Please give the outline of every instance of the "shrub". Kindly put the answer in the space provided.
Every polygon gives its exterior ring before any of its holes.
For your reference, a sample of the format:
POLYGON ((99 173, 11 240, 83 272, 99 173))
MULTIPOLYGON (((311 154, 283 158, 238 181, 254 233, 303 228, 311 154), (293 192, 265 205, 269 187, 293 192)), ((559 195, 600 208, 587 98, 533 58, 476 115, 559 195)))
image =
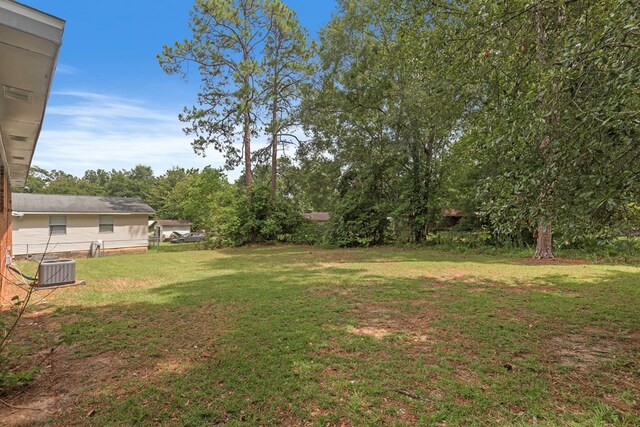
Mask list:
POLYGON ((377 172, 368 173, 352 170, 344 174, 340 183, 335 211, 332 216, 330 240, 333 245, 344 247, 369 246, 384 243, 389 225, 389 206, 387 201, 382 197, 381 178, 377 172))
POLYGON ((295 232, 292 236, 291 243, 309 245, 325 245, 329 244, 330 240, 329 236, 330 228, 328 223, 324 223, 307 220, 303 220, 295 232))
MULTIPOLYGON (((0 353, 0 396, 14 390, 19 389, 29 384, 33 378, 38 372, 38 368, 24 369, 20 370, 15 367, 15 361, 20 359, 20 354, 16 352, 7 351, 5 357, 0 353)), ((3 350, 8 350, 6 346, 3 350)))
POLYGON ((232 245, 240 245, 249 243, 270 242, 293 242, 295 234, 305 221, 292 201, 281 196, 272 197, 266 187, 259 186, 255 188, 251 200, 244 194, 239 196, 238 202, 234 217, 229 224, 226 238, 232 245))

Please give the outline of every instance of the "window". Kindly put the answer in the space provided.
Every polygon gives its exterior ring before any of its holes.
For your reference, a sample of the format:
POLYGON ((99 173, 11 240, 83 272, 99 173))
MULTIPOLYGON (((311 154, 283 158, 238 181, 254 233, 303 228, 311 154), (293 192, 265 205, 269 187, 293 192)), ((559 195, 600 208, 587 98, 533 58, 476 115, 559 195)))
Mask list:
POLYGON ((109 215, 99 215, 99 232, 102 233, 114 233, 113 216, 109 215))
POLYGON ((66 216, 62 215, 51 215, 50 218, 49 225, 50 235, 62 235, 67 233, 66 220, 66 216))

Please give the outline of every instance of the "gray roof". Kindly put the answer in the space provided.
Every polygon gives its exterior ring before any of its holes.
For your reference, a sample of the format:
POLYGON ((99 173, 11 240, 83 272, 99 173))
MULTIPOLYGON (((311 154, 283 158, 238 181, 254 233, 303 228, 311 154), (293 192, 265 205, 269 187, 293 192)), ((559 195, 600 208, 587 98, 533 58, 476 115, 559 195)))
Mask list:
POLYGON ((107 214, 123 214, 138 213, 155 214, 154 209, 138 198, 114 197, 92 196, 60 195, 37 194, 25 193, 12 193, 12 207, 14 212, 29 213, 84 213, 107 214))
POLYGON ((331 214, 328 212, 310 212, 312 213, 307 213, 303 214, 303 217, 309 220, 314 221, 322 222, 329 221, 331 218, 331 214))
POLYGON ((191 221, 185 220, 158 220, 156 221, 159 225, 164 226, 191 226, 193 225, 191 221))

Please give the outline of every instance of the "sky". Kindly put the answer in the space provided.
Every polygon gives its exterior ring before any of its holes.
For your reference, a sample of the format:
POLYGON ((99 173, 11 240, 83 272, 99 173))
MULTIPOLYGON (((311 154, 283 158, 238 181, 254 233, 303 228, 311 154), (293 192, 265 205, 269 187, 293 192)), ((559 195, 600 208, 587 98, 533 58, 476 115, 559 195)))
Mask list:
MULTIPOLYGON (((208 165, 219 167, 225 164, 222 155, 210 149, 205 158, 194 153, 177 117, 184 107, 193 105, 199 84, 195 78, 187 84, 178 76, 168 76, 161 70, 156 58, 163 46, 189 37, 188 14, 193 2, 189 0, 113 0, 106 2, 79 0, 21 0, 24 4, 66 20, 63 41, 43 126, 32 164, 47 169, 57 169, 79 176, 89 169, 129 169, 138 164, 150 165, 158 176, 173 166, 201 168, 208 165)), ((283 0, 297 15, 312 37, 328 22, 335 7, 334 0, 283 0)), ((230 178, 239 175, 240 170, 229 173, 230 178)))

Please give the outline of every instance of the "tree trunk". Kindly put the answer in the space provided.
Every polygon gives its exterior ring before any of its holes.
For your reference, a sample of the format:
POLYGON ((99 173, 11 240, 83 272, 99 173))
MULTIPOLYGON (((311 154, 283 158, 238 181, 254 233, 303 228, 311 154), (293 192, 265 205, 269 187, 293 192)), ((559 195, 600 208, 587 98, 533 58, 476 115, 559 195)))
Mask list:
POLYGON ((541 223, 538 227, 536 232, 537 242, 536 251, 534 257, 536 259, 550 259, 554 258, 553 252, 552 235, 552 229, 550 224, 545 224, 541 223))
MULTIPOLYGON (((546 221, 540 221, 536 234, 537 242, 536 251, 534 257, 536 259, 550 259, 554 258, 553 252, 552 235, 552 230, 550 222, 546 221)), ((546 49, 547 47, 547 31, 544 26, 542 13, 543 11, 541 4, 534 12, 534 22, 536 29, 536 36, 538 44, 537 49, 537 55, 539 63, 544 68, 548 67, 548 61, 546 49)), ((551 135, 545 134, 538 146, 541 154, 546 163, 545 150, 551 142, 551 135)), ((545 189, 540 198, 542 204, 547 197, 547 192, 545 189)), ((548 107, 548 103, 543 99, 542 104, 543 108, 548 107)), ((546 127, 550 127, 549 122, 546 127)))
POLYGON ((427 144, 422 146, 425 156, 424 190, 424 200, 422 201, 424 204, 423 210, 424 220, 424 226, 423 233, 424 239, 428 238, 429 232, 429 214, 430 212, 429 205, 431 201, 432 168, 434 147, 435 147, 436 137, 435 128, 431 127, 427 144))
POLYGON ((277 147, 278 137, 277 114, 277 93, 278 92, 274 93, 274 98, 272 108, 272 138, 271 167, 271 179, 270 188, 272 197, 275 198, 277 185, 277 147))
MULTIPOLYGON (((243 96, 244 106, 244 127, 243 142, 245 166, 245 179, 247 192, 251 200, 253 193, 253 183, 251 151, 251 111, 250 106, 251 88, 252 90, 250 79, 246 74, 243 78, 243 86, 244 92, 243 96)), ((249 47, 245 41, 242 46, 243 52, 243 60, 248 63, 250 56, 249 47)))
POLYGON ((424 202, 422 199, 423 192, 421 180, 421 162, 418 143, 413 137, 411 149, 412 167, 412 178, 411 211, 410 220, 413 243, 422 243, 423 227, 419 220, 424 220, 423 216, 422 206, 424 202))
POLYGON ((244 127, 243 144, 244 148, 245 168, 245 178, 247 190, 248 194, 252 194, 253 177, 252 172, 251 149, 251 118, 250 111, 247 104, 245 107, 244 118, 244 127))

